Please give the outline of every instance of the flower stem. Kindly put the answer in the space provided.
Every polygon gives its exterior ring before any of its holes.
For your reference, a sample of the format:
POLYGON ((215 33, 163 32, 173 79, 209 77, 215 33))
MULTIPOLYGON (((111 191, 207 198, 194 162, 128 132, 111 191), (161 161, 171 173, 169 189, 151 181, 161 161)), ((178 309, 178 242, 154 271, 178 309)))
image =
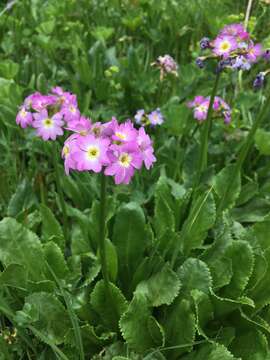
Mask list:
POLYGON ((109 283, 109 279, 107 267, 106 254, 106 248, 105 244, 106 236, 106 197, 107 181, 106 177, 102 172, 101 175, 100 196, 100 212, 99 233, 99 248, 101 265, 103 278, 107 286, 109 283))
POLYGON ((60 204, 61 210, 63 217, 63 230, 66 243, 66 247, 69 253, 70 245, 70 240, 68 228, 68 224, 67 211, 66 204, 64 199, 64 195, 62 189, 60 180, 60 176, 58 164, 58 150, 57 143, 53 141, 53 161, 55 173, 55 178, 57 190, 59 197, 60 204))
POLYGON ((236 176, 241 169, 246 158, 252 145, 255 134, 258 128, 261 124, 265 116, 270 110, 270 94, 266 100, 264 105, 261 110, 258 114, 255 120, 243 145, 240 150, 239 155, 236 162, 230 177, 230 181, 228 181, 226 188, 221 199, 217 210, 217 214, 220 214, 223 210, 225 201, 230 190, 234 186, 237 176, 236 176))
POLYGON ((199 162, 198 175, 196 178, 196 185, 198 184, 201 178, 202 173, 204 172, 207 167, 208 159, 208 143, 211 125, 211 116, 212 118, 214 100, 217 90, 220 77, 220 71, 217 71, 214 86, 211 95, 206 119, 202 125, 202 127, 200 137, 200 155, 199 162))

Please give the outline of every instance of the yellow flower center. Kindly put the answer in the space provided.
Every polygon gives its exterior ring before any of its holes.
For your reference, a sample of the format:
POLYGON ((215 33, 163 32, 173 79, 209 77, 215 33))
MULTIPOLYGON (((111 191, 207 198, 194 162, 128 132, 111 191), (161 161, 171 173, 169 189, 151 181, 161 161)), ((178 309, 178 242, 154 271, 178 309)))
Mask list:
POLYGON ((87 150, 87 155, 88 159, 92 161, 97 159, 99 157, 100 153, 100 151, 98 147, 96 146, 89 146, 87 150))
POLYGON ((21 117, 24 117, 22 118, 26 117, 27 114, 25 110, 23 108, 20 112, 21 117))
POLYGON ((63 149, 63 153, 66 158, 69 154, 70 152, 70 151, 69 147, 66 145, 65 145, 63 149))
POLYGON ((76 112, 76 108, 72 105, 71 104, 69 108, 72 113, 75 113, 76 112))
POLYGON ((126 153, 124 153, 120 155, 119 160, 120 165, 126 168, 128 168, 132 159, 130 155, 126 153))
POLYGON ((229 42, 227 41, 223 41, 220 46, 220 49, 225 52, 229 50, 231 46, 229 42))
POLYGON ((115 132, 115 135, 122 140, 126 140, 126 135, 120 132, 115 132))
POLYGON ((53 127, 53 120, 51 118, 47 118, 43 120, 43 124, 45 128, 49 128, 53 127))

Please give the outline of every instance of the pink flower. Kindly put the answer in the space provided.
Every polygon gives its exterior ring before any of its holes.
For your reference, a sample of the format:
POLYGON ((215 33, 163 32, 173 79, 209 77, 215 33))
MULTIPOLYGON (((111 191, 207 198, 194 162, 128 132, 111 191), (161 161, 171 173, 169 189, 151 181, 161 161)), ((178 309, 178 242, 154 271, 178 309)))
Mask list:
POLYGON ((238 45, 236 40, 234 37, 225 35, 223 36, 219 36, 215 39, 213 44, 214 46, 213 52, 217 55, 226 58, 230 55, 231 52, 237 49, 238 45))
POLYGON ((34 115, 33 127, 37 129, 36 132, 37 136, 41 137, 42 139, 46 141, 50 139, 55 140, 57 136, 59 136, 63 135, 63 131, 62 126, 65 124, 62 120, 62 115, 59 113, 54 114, 51 118, 50 116, 49 118, 48 111, 45 109, 35 114, 34 115))
POLYGON ((195 96, 194 100, 191 101, 187 103, 187 106, 191 108, 194 107, 196 107, 200 105, 204 102, 205 102, 206 98, 202 96, 195 96))
POLYGON ((77 120, 70 121, 66 129, 72 131, 81 135, 85 135, 89 134, 92 126, 91 120, 90 119, 83 116, 82 116, 77 120))
POLYGON ((26 109, 30 109, 31 108, 39 112, 43 110, 47 107, 50 106, 54 106, 57 102, 57 97, 53 95, 42 95, 41 93, 37 92, 35 92, 35 93, 27 97, 24 102, 24 107, 25 105, 26 109))
POLYGON ((64 118, 67 123, 75 121, 78 121, 80 117, 80 112, 78 108, 76 96, 69 93, 63 93, 67 95, 61 97, 61 100, 63 104, 61 109, 61 113, 64 117, 64 118))
POLYGON ((206 120, 207 116, 207 114, 209 106, 209 100, 207 99, 199 105, 194 108, 194 118, 200 121, 202 121, 206 120))
POLYGON ((85 136, 80 136, 77 140, 77 151, 74 152, 73 157, 76 163, 77 169, 80 171, 86 171, 91 170, 97 173, 101 171, 103 165, 107 165, 109 163, 109 159, 107 155, 108 148, 110 141, 107 139, 95 138, 92 134, 85 136))
POLYGON ((64 163, 65 171, 68 176, 70 169, 75 170, 77 168, 75 160, 73 158, 74 152, 77 151, 78 151, 77 143, 78 135, 76 134, 72 134, 64 143, 64 145, 62 151, 62 158, 64 159, 64 163))
POLYGON ((19 125, 23 128, 25 128, 31 125, 33 120, 32 113, 27 111, 25 107, 22 107, 18 113, 16 119, 16 123, 19 125))
POLYGON ((114 126, 112 138, 116 143, 116 144, 120 145, 125 143, 132 142, 136 141, 137 133, 137 132, 130 120, 129 120, 124 123, 120 124, 114 123, 113 127, 114 126))
POLYGON ((263 53, 262 45, 260 44, 259 43, 254 45, 252 41, 251 43, 247 50, 247 54, 246 57, 251 63, 255 63, 258 59, 263 53))
POLYGON ((140 169, 142 165, 142 157, 138 150, 137 146, 132 145, 128 144, 129 145, 117 146, 113 146, 111 151, 109 155, 111 161, 110 165, 106 168, 104 173, 109 176, 113 176, 116 184, 124 183, 128 185, 133 175, 134 175, 135 169, 140 169))
POLYGON ((156 160, 156 159, 153 153, 154 151, 152 146, 152 142, 150 138, 146 133, 144 129, 144 128, 141 127, 138 131, 137 142, 139 149, 141 153, 142 159, 144 163, 146 168, 149 170, 150 168, 156 160))
POLYGON ((249 39, 249 33, 247 32, 242 24, 229 24, 231 25, 227 25, 220 31, 220 35, 225 35, 232 36, 236 38, 240 41, 247 40, 249 39))

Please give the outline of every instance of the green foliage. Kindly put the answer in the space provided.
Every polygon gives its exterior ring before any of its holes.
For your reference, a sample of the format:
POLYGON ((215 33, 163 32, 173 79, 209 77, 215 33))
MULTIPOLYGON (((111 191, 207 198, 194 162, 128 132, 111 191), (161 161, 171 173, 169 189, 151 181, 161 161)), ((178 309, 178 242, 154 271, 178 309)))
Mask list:
MULTIPOLYGON (((190 0, 176 1, 157 0, 123 1, 111 0, 89 1, 64 0, 60 1, 26 0, 0 3, 0 140, 0 189, 0 359, 129 360, 269 360, 270 308, 270 225, 269 136, 269 108, 255 133, 251 131, 270 87, 254 93, 251 85, 257 73, 268 69, 269 65, 261 60, 248 71, 237 74, 229 69, 222 72, 217 94, 232 106, 232 123, 226 126, 218 117, 213 119, 207 148, 208 166, 198 179, 202 124, 195 121, 187 103, 197 95, 210 96, 214 82, 215 58, 210 59, 203 70, 195 66, 195 59, 202 54, 198 44, 203 35, 213 39, 225 24, 244 22, 247 2, 227 0, 190 0), (105 122, 116 116, 119 121, 129 118, 133 121, 137 109, 144 109, 148 113, 159 107, 165 119, 162 127, 144 127, 153 141, 157 161, 151 169, 138 172, 129 185, 117 186, 108 180, 105 245, 108 282, 103 279, 99 242, 100 212, 100 180, 93 172, 73 172, 65 177, 60 151, 64 139, 58 138, 53 155, 51 145, 38 139, 30 128, 22 130, 16 125, 15 118, 24 98, 35 91, 46 93, 55 85, 76 94, 81 113, 95 121, 105 122), (160 80, 159 69, 153 65, 159 55, 172 55, 179 65, 178 78, 169 75, 160 80), (54 154, 60 177, 60 187, 56 186, 52 158, 54 154), (65 226, 59 187, 63 192, 68 222, 65 226), (248 150, 239 166, 243 150, 248 150)), ((269 24, 270 8, 265 0, 253 3, 248 25, 254 39, 269 48, 269 24)))

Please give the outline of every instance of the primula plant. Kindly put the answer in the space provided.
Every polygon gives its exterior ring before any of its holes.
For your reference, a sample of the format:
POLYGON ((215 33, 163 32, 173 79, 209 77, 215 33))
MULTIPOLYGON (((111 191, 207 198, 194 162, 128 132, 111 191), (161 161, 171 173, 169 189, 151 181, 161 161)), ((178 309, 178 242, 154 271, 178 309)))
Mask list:
POLYGON ((267 1, 250 1, 246 4, 219 0, 171 2, 159 1, 114 2, 108 1, 36 1, 11 2, 0 10, 1 45, 0 50, 0 119, 1 123, 0 196, 0 360, 34 359, 41 360, 202 360, 270 360, 270 242, 270 181, 269 177, 270 133, 269 125, 270 101, 268 78, 270 73, 269 6, 267 1))

